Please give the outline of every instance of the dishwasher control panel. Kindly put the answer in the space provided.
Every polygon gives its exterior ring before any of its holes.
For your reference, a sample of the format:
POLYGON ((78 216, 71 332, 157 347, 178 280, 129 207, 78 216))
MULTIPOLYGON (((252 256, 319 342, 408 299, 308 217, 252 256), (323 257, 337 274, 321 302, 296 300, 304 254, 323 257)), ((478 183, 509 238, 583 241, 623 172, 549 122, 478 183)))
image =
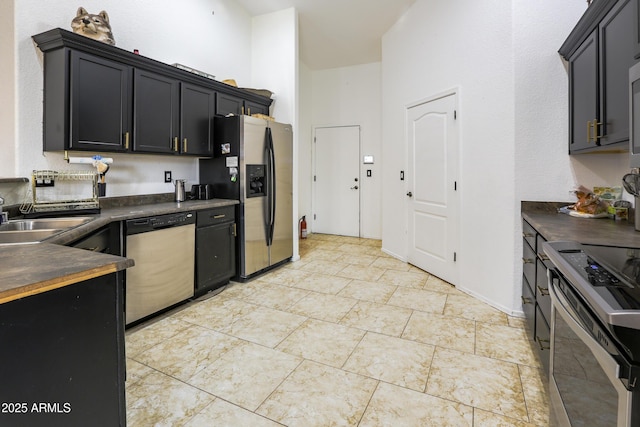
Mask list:
POLYGON ((152 231, 158 229, 191 224, 195 224, 196 215, 192 212, 180 212, 182 213, 169 214, 130 220, 126 220, 126 234, 129 235, 152 231))

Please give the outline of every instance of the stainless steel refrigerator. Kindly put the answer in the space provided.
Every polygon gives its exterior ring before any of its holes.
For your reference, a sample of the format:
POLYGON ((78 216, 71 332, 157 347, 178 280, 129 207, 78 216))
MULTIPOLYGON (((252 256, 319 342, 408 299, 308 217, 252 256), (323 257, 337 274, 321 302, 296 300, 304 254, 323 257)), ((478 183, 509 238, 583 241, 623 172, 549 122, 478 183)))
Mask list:
POLYGON ((247 116, 233 116, 214 119, 214 157, 210 159, 201 159, 199 164, 200 184, 212 184, 214 198, 236 199, 240 201, 236 214, 238 238, 237 245, 237 279, 245 280, 290 260, 293 254, 293 231, 292 190, 293 186, 292 169, 292 129, 290 125, 247 116))

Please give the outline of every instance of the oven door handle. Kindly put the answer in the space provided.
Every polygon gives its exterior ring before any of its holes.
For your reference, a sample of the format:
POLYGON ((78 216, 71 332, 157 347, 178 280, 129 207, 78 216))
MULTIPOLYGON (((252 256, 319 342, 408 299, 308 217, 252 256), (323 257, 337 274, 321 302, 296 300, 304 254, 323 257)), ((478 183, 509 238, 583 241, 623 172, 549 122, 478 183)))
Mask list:
MULTIPOLYGON (((619 372, 620 367, 611 354, 602 347, 583 326, 578 315, 570 305, 565 296, 557 288, 550 276, 549 288, 552 302, 552 307, 556 313, 562 317, 570 328, 590 350, 593 354, 611 382, 620 391, 626 389, 620 380, 619 372)), ((554 316, 552 314, 552 356, 554 353, 554 346, 557 335, 554 316)))

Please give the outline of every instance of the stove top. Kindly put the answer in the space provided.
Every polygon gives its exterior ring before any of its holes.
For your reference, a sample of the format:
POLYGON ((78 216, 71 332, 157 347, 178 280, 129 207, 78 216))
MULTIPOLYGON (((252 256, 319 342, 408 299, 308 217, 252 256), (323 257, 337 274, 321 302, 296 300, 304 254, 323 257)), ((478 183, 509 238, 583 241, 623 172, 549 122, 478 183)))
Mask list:
POLYGON ((544 250, 556 267, 570 283, 602 321, 609 325, 628 328, 640 331, 640 248, 628 248, 588 245, 584 245, 574 242, 544 242, 544 250))

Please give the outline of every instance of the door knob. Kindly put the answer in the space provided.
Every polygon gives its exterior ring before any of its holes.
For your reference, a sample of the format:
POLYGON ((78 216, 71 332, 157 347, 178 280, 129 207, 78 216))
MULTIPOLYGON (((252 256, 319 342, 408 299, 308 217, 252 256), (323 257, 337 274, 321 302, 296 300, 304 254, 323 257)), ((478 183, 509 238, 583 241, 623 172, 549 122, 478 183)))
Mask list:
POLYGON ((351 189, 355 189, 356 191, 359 187, 357 185, 350 188, 351 189))
POLYGON ((412 197, 412 192, 410 191, 405 194, 409 197, 412 197))

